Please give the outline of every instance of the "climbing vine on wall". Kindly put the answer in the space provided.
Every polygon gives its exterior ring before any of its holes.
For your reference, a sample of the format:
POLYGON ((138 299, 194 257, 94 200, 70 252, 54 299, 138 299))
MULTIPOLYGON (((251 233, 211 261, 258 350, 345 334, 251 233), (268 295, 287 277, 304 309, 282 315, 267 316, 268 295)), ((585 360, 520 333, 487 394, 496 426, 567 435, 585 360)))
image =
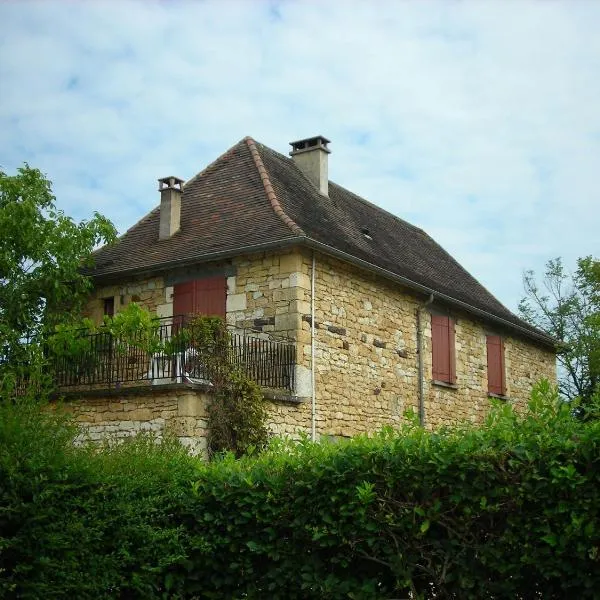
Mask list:
POLYGON ((220 318, 200 316, 192 319, 178 335, 183 338, 190 349, 197 368, 189 364, 187 369, 202 371, 202 377, 210 382, 213 388, 212 402, 209 406, 208 435, 208 449, 210 458, 227 451, 238 457, 244 454, 264 448, 268 440, 266 404, 260 387, 244 373, 243 365, 237 364, 231 351, 230 335, 225 324, 220 318))

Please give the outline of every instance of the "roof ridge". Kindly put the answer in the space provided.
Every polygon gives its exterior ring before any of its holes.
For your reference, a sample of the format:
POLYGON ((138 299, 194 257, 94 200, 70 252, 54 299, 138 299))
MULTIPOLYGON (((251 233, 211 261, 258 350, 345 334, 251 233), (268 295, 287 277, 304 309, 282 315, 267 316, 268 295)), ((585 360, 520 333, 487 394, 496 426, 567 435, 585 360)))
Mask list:
MULTIPOLYGON (((330 179, 327 182, 349 194, 362 203, 367 205, 381 213, 390 216, 395 220, 423 234, 428 235, 422 228, 415 225, 386 209, 381 207, 369 200, 330 179)), ((261 145, 265 148, 287 163, 296 166, 293 160, 274 149, 267 146, 261 145)), ((310 182, 304 173, 299 168, 298 171, 306 180, 310 182)))
MULTIPOLYGON (((242 140, 232 146, 203 169, 183 184, 184 189, 195 180, 205 175, 213 170, 222 159, 226 160, 230 158, 234 150, 243 140, 242 140)), ((154 212, 160 209, 160 205, 153 208, 127 229, 124 233, 117 237, 117 241, 119 240, 130 231, 146 220, 150 218, 154 212)), ((106 245, 95 251, 95 252, 107 246, 106 245)))
POLYGON ((258 150, 257 145, 253 138, 247 135, 244 139, 249 149, 262 181, 266 194, 275 213, 290 230, 297 235, 306 236, 306 234, 301 227, 298 226, 293 219, 286 214, 276 195, 268 174, 258 150))
POLYGON ((184 189, 193 182, 197 179, 204 176, 213 171, 216 167, 219 162, 228 160, 233 155, 234 151, 246 138, 244 138, 232 146, 226 151, 220 155, 212 162, 199 172, 194 175, 194 176, 184 183, 184 189))

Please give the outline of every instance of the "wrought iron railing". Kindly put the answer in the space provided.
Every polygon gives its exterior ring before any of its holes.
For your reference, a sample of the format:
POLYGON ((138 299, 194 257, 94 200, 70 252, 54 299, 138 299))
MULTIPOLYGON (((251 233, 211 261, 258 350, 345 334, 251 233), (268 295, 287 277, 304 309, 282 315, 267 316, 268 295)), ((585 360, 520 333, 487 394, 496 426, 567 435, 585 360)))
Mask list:
POLYGON ((204 336, 197 336, 184 317, 161 319, 149 339, 147 331, 123 337, 117 337, 108 332, 81 332, 77 353, 55 353, 49 357, 49 365, 58 388, 81 386, 117 388, 124 384, 139 382, 156 385, 167 383, 203 383, 210 386, 220 375, 219 365, 224 365, 226 361, 214 360, 216 356, 227 360, 227 364, 235 366, 262 387, 294 391, 294 369, 296 361, 296 349, 293 341, 250 330, 227 327, 226 332, 214 339, 208 339, 204 336))

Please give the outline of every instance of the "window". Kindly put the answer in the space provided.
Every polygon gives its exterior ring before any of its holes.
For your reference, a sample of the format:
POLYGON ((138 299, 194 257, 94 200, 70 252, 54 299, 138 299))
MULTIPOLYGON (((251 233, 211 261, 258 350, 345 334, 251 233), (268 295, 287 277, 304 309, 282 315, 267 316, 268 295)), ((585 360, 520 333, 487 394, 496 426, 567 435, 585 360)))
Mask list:
POLYGON ((496 395, 504 396, 506 392, 505 379, 504 350, 504 346, 502 338, 496 335, 488 335, 486 339, 487 351, 488 390, 488 393, 496 395))
POLYGON ((108 316, 110 317, 114 316, 115 308, 115 306, 114 297, 108 297, 103 299, 103 312, 104 316, 108 316))
POLYGON ((455 333, 454 320, 447 316, 431 315, 432 339, 432 380, 445 383, 454 384, 456 380, 455 363, 455 333))
POLYGON ((179 283, 174 286, 174 296, 173 315, 196 315, 201 314, 205 315, 225 317, 226 311, 227 284, 225 276, 216 276, 179 283))

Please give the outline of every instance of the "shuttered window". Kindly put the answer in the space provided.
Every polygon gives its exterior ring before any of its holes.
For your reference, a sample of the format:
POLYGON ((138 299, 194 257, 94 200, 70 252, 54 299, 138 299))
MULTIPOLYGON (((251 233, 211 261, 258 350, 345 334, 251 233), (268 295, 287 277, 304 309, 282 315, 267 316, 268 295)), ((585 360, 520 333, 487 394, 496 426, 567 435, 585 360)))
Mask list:
POLYGON ((225 276, 217 276, 180 283, 174 286, 174 296, 173 315, 195 315, 199 314, 203 315, 225 317, 226 311, 226 302, 227 286, 225 276))
POLYGON ((455 364, 455 335, 454 320, 447 316, 431 315, 432 339, 432 376, 433 380, 448 383, 455 383, 456 379, 455 364))
POLYGON ((486 340, 487 350, 488 391, 490 394, 505 395, 506 391, 505 380, 504 351, 503 339, 499 336, 493 335, 488 335, 486 340))

